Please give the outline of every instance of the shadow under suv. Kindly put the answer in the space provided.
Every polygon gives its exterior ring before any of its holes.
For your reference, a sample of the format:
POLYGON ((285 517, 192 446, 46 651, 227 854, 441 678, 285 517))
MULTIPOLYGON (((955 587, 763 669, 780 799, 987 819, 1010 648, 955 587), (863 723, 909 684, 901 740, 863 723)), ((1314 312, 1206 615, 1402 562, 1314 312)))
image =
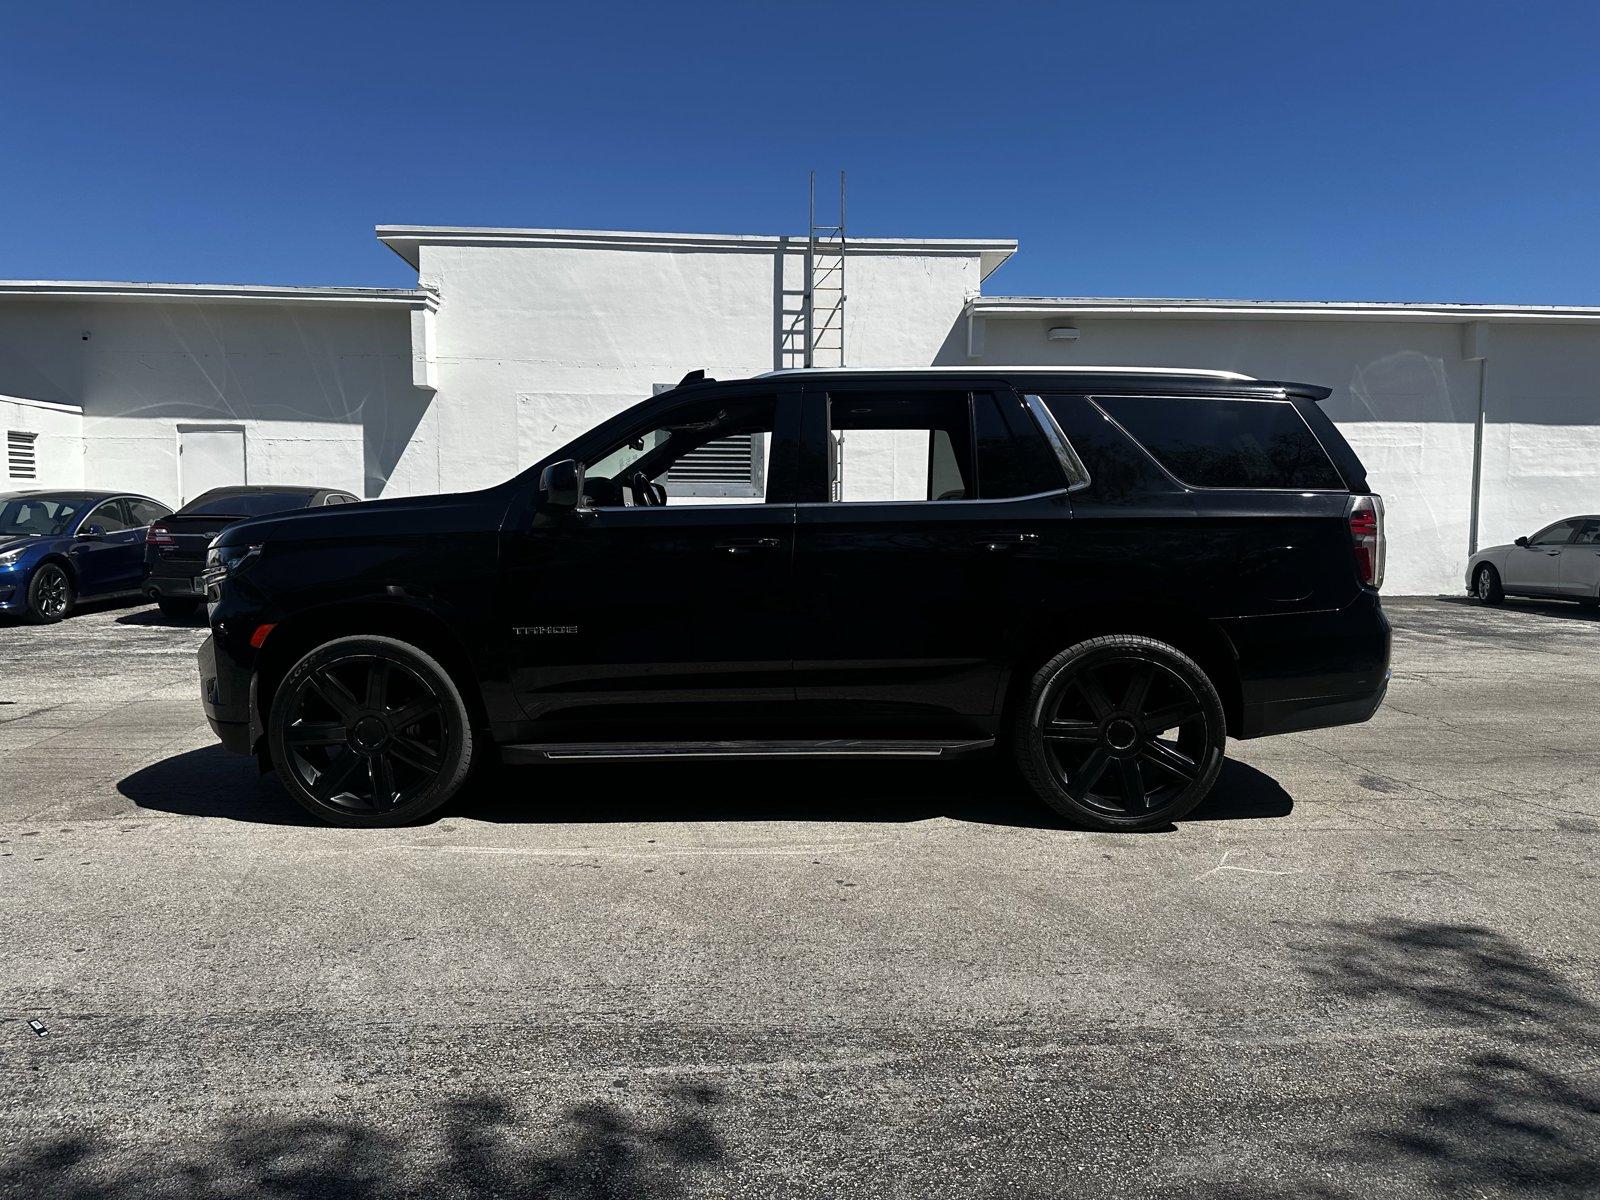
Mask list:
POLYGON ((1367 720, 1387 689, 1390 633, 1378 599, 1384 556, 1382 509, 1359 460, 1318 405, 1328 389, 1204 370, 1025 368, 785 371, 729 383, 690 378, 598 426, 506 483, 482 491, 274 515, 229 526, 209 550, 210 636, 199 654, 203 702, 212 727, 229 749, 258 755, 303 806, 331 823, 388 824, 415 820, 446 802, 483 757, 518 763, 731 758, 939 758, 1004 746, 1039 797, 1078 823, 1104 829, 1154 828, 1188 812, 1214 784, 1228 735, 1241 738, 1367 720))

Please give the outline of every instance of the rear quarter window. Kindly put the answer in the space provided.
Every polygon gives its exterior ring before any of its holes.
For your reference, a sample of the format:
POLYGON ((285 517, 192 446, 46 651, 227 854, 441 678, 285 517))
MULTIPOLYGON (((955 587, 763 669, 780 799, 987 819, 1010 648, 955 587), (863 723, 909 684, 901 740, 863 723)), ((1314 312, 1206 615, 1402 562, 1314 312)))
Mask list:
POLYGON ((1325 450, 1290 401, 1144 397, 1094 397, 1094 402, 1137 440, 1174 476, 1192 487, 1344 491, 1346 485, 1325 450))

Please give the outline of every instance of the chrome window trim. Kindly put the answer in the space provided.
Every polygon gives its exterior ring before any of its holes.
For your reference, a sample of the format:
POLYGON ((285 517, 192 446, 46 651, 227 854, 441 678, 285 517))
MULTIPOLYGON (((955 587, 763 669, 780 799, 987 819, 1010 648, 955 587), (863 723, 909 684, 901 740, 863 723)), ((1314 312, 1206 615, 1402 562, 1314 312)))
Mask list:
POLYGON ((1032 415, 1052 449, 1068 480, 1067 493, 1081 490, 1090 486, 1092 478, 1040 394, 1028 394, 1023 397, 1025 406, 1032 415))

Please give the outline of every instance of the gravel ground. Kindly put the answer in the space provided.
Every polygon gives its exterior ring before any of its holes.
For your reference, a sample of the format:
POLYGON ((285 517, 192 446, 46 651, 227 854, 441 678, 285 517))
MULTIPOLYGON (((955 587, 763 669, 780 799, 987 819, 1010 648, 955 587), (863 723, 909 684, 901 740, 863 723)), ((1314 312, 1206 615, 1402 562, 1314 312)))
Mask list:
POLYGON ((198 709, 193 652, 205 633, 142 608, 103 608, 50 628, 0 626, 0 1089, 0 1194, 32 1197, 781 1196, 1592 1196, 1600 1192, 1596 852, 1600 823, 1600 623, 1573 606, 1393 601, 1396 677, 1386 705, 1368 725, 1238 744, 1212 799, 1179 829, 1123 836, 1069 830, 1019 791, 998 764, 544 767, 492 775, 430 825, 376 832, 315 827, 252 764, 215 748, 198 709))

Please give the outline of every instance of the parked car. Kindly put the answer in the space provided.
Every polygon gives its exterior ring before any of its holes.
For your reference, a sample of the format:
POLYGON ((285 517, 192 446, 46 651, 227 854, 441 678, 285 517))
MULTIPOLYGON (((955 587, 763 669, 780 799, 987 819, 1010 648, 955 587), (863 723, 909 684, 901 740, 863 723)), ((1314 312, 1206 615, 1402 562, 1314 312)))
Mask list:
POLYGON ((366 826, 415 820, 450 799, 480 756, 521 763, 730 759, 947 758, 1004 744, 1039 797, 1077 822, 1102 829, 1149 829, 1185 814, 1208 793, 1222 765, 1225 740, 1367 720, 1386 694, 1390 633, 1378 596, 1384 561, 1383 509, 1358 459, 1318 405, 1328 389, 1217 372, 1117 368, 787 372, 723 383, 694 378, 607 421, 504 484, 473 493, 377 502, 245 521, 222 532, 210 554, 211 634, 199 654, 202 700, 210 725, 229 749, 264 756, 299 803, 328 822, 366 826))
POLYGON ((59 491, 34 490, 0 493, 0 613, 16 615, 37 623, 57 622, 69 614, 78 601, 139 594, 145 528, 171 512, 166 505, 142 495, 104 491, 65 490, 59 491))
POLYGON ((357 503, 359 498, 343 490, 294 485, 242 485, 211 489, 149 528, 145 541, 142 591, 156 601, 162 613, 177 619, 193 615, 205 598, 205 590, 200 581, 208 546, 217 533, 235 521, 287 511, 357 503))
POLYGON ((1498 604, 1508 595, 1574 600, 1587 607, 1600 606, 1600 516, 1576 516, 1558 521, 1513 543, 1481 549, 1470 558, 1466 575, 1469 593, 1484 603, 1498 604))

